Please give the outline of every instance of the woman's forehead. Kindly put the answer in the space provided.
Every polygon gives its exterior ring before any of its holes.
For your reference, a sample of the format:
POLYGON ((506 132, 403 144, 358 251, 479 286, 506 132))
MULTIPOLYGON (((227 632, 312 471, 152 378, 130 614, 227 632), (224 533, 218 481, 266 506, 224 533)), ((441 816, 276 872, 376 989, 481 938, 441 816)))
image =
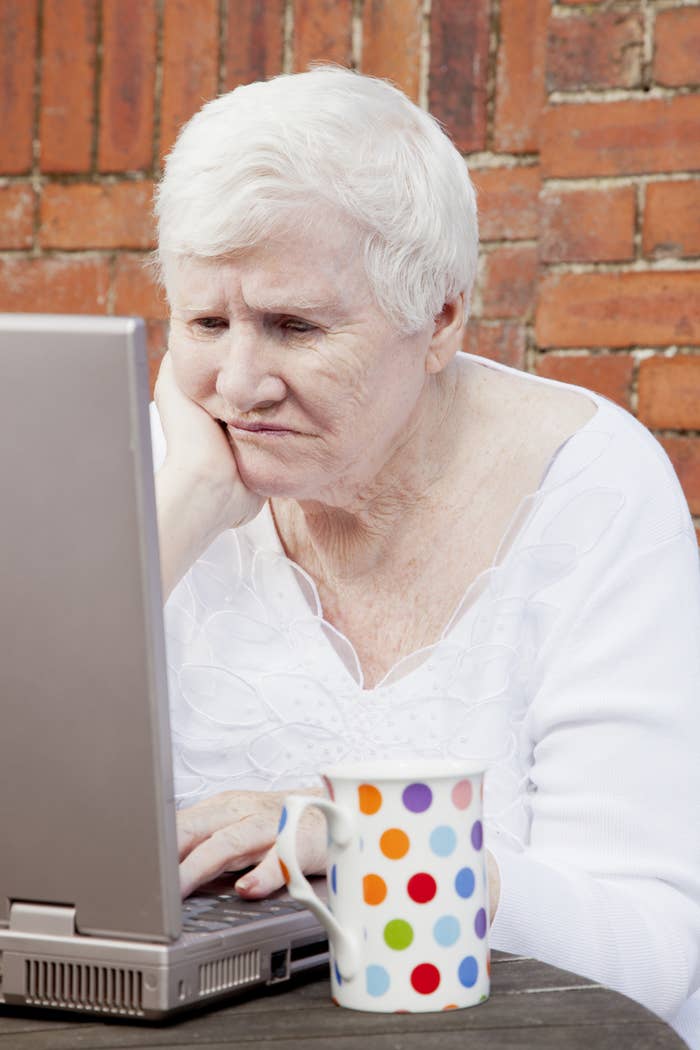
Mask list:
POLYGON ((334 239, 322 231, 309 231, 298 237, 281 238, 225 259, 180 259, 167 280, 170 301, 181 309, 198 310, 237 300, 256 310, 274 312, 292 308, 307 311, 342 310, 361 305, 372 297, 357 242, 349 245, 345 237, 334 239))

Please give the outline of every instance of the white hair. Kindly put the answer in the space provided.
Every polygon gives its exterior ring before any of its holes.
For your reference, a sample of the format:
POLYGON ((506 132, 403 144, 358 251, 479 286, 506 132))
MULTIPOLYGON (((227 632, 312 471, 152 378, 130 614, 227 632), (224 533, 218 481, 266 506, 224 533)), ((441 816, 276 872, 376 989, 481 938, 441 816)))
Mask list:
POLYGON ((155 260, 162 280, 170 261, 185 257, 222 258, 258 244, 296 222, 313 223, 319 204, 329 205, 356 221, 367 277, 377 304, 398 331, 419 331, 439 313, 444 305, 464 292, 467 308, 476 272, 478 237, 475 195, 466 164, 437 121, 390 83, 338 67, 323 66, 304 72, 242 86, 209 102, 182 128, 168 159, 155 198, 160 240, 155 260))

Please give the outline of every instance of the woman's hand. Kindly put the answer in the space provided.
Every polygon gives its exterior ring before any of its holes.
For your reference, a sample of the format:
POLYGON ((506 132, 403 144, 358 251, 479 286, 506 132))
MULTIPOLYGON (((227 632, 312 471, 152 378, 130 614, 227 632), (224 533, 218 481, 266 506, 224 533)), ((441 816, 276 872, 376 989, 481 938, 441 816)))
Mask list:
POLYGON ((186 395, 177 384, 170 355, 166 354, 161 365, 155 390, 155 399, 167 443, 166 459, 156 478, 156 489, 164 598, 207 546, 225 529, 236 527, 255 518, 265 500, 246 489, 239 475, 233 450, 226 430, 200 406, 186 395))
MULTIPOLYGON (((252 899, 266 897, 285 884, 274 847, 283 804, 289 792, 226 791, 178 812, 177 821, 181 892, 184 898, 196 888, 227 871, 234 871, 253 865, 257 866, 236 882, 235 889, 240 896, 252 899)), ((327 838, 326 822, 320 812, 312 807, 305 812, 300 822, 297 849, 300 866, 307 875, 325 873, 327 838)), ((325 797, 323 790, 301 789, 298 793, 325 797)))

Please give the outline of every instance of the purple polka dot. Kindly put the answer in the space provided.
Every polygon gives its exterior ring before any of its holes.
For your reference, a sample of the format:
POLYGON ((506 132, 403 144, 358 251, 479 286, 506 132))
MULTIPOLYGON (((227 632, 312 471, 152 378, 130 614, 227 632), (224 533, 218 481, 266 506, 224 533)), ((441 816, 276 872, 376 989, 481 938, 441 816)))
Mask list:
POLYGON ((483 843, 483 829, 481 821, 477 820, 472 827, 471 836, 471 841, 475 850, 481 850, 483 843))
POLYGON ((429 786, 423 783, 414 783, 407 786, 404 790, 402 796, 402 800, 405 807, 410 811, 416 813, 420 813, 426 811, 430 806, 432 802, 432 792, 429 786))
POLYGON ((478 910, 475 918, 474 925, 475 931, 478 937, 483 939, 486 933, 487 922, 485 909, 482 908, 478 910))

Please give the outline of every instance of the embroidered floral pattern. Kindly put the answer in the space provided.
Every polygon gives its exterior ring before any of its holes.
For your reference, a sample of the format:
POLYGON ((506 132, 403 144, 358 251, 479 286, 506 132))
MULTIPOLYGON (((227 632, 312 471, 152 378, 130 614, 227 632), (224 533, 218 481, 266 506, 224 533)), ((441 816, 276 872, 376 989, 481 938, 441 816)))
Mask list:
POLYGON ((619 491, 598 487, 590 469, 612 440, 599 426, 607 406, 601 401, 598 414, 561 448, 553 460, 538 491, 523 501, 491 567, 472 583, 437 643, 401 659, 374 689, 364 690, 360 665, 351 643, 325 620, 314 581, 282 553, 268 506, 251 525, 222 534, 182 580, 165 606, 175 781, 178 805, 185 805, 226 789, 282 789, 317 784, 319 767, 345 759, 412 756, 461 758, 486 762, 485 813, 491 832, 522 848, 529 837, 532 754, 524 720, 537 686, 534 665, 560 614, 547 589, 577 569, 581 559, 598 544, 624 503, 619 491))

